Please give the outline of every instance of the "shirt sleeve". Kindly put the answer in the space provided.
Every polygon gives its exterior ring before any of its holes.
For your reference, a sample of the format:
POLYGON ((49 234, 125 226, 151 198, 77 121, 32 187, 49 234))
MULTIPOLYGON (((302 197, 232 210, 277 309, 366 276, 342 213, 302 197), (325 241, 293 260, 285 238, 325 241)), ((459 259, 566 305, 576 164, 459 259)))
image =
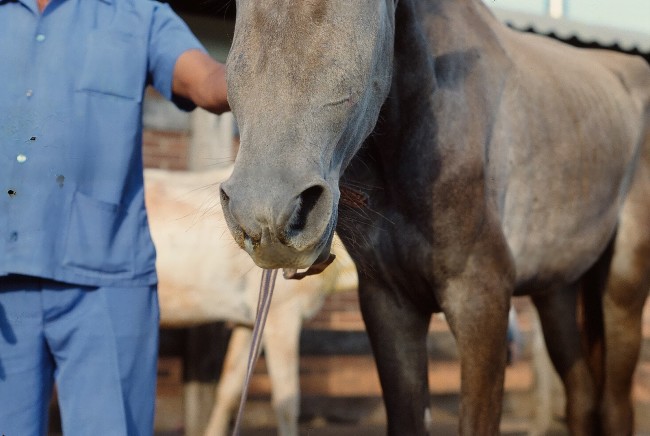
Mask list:
POLYGON ((178 108, 185 110, 191 110, 196 107, 192 102, 179 96, 173 95, 172 88, 174 67, 180 55, 188 50, 197 49, 206 52, 206 50, 183 21, 167 4, 158 4, 154 9, 150 34, 148 62, 148 70, 153 86, 161 95, 175 103, 178 108))

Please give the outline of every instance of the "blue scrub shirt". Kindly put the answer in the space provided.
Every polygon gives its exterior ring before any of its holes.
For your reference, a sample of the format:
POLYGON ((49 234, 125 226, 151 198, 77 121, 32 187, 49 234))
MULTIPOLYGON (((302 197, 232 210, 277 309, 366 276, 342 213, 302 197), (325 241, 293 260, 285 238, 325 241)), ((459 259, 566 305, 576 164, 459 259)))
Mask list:
MULTIPOLYGON (((142 162, 142 103, 145 87, 150 83, 165 97, 174 100, 171 89, 174 63, 185 50, 203 48, 181 20, 165 5, 150 0, 53 0, 41 16, 34 0, 0 1, 0 275, 19 274, 90 286, 139 286, 156 284, 155 251, 149 232, 144 205, 142 162)), ((178 107, 192 109, 190 102, 176 100, 178 107)))

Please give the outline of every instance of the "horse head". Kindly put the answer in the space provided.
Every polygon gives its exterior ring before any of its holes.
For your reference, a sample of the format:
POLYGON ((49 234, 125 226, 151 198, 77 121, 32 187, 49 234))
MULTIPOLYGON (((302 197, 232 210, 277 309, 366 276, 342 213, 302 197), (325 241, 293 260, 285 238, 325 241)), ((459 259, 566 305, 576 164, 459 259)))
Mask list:
POLYGON ((229 102, 239 124, 241 144, 232 175, 222 186, 221 199, 227 223, 237 243, 263 268, 305 268, 328 258, 336 221, 340 195, 339 177, 375 126, 380 109, 390 89, 393 51, 395 0, 263 0, 237 0, 237 14, 234 38, 227 64, 229 102))

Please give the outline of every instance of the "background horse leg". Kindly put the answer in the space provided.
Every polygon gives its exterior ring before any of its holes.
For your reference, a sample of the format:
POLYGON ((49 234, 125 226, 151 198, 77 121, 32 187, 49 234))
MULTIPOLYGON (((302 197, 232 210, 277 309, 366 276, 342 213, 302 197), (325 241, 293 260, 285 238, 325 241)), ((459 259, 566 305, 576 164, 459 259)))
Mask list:
POLYGON ((633 409, 631 392, 634 372, 639 356, 642 339, 642 312, 648 289, 647 276, 644 286, 633 289, 633 285, 620 277, 611 279, 603 301, 606 329, 605 382, 601 407, 602 423, 605 435, 632 435, 634 430, 633 409))
POLYGON ((648 228, 650 220, 650 132, 648 130, 645 149, 634 182, 623 209, 620 221, 609 278, 603 299, 603 309, 605 321, 605 366, 606 376, 601 411, 605 433, 613 435, 630 435, 634 432, 633 413, 631 394, 633 373, 638 360, 642 338, 642 314, 650 283, 650 232, 648 228))
POLYGON ((532 299, 537 309, 542 326, 548 352, 556 370, 562 379, 566 394, 566 412, 569 429, 572 435, 592 436, 596 434, 597 398, 597 390, 592 373, 582 348, 581 337, 576 317, 577 301, 577 285, 567 288, 553 289, 544 294, 534 295, 532 299))
POLYGON ((302 312, 299 299, 294 298, 272 308, 269 313, 266 328, 264 332, 264 348, 267 368, 271 379, 272 391, 272 401, 278 424, 278 435, 283 436, 298 436, 298 422, 300 406, 299 365, 299 342, 302 323, 302 312))
POLYGON ((534 392, 533 409, 534 415, 528 432, 528 436, 545 436, 551 431, 555 418, 555 414, 558 410, 563 415, 564 403, 563 386, 555 371, 548 355, 544 341, 541 324, 538 316, 535 312, 533 318, 531 351, 532 357, 532 365, 534 373, 534 392))
POLYGON ((406 435, 413 436, 426 435, 428 431, 427 427, 430 410, 430 396, 428 386, 428 379, 426 339, 431 314, 404 297, 403 293, 362 281, 360 276, 359 296, 361 310, 371 343, 380 379, 387 415, 389 435, 406 435))
POLYGON ((246 373, 248 359, 248 355, 252 338, 252 332, 251 328, 243 326, 236 326, 232 332, 227 352, 221 377, 216 391, 214 408, 213 408, 208 426, 205 433, 206 436, 227 436, 230 425, 230 421, 234 411, 236 410, 239 402, 246 373))

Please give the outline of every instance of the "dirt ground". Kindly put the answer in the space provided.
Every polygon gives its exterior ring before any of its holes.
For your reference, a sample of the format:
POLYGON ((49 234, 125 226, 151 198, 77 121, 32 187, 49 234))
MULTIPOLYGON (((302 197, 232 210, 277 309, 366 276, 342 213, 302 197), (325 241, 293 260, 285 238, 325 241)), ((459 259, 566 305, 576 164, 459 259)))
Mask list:
MULTIPOLYGON (((373 436, 386 434, 385 418, 380 398, 329 399, 317 398, 308 398, 303 401, 303 412, 300 425, 300 436, 373 436)), ((260 399, 248 402, 245 423, 241 436, 277 436, 272 413, 267 401, 260 399)), ((457 420, 458 398, 452 395, 432 397, 433 414, 434 422, 433 435, 442 436, 457 436, 457 420)), ((513 406, 506 403, 502 419, 501 434, 507 436, 521 436, 529 434, 530 421, 521 418, 521 410, 514 410, 513 406)), ((650 436, 650 427, 647 422, 650 415, 650 408, 646 404, 636 411, 643 427, 634 434, 640 436, 650 436)), ((545 434, 547 436, 561 436, 568 435, 561 417, 557 416, 545 434)), ((517 408, 533 408, 534 404, 529 400, 519 399, 517 408)), ((183 436, 183 431, 157 433, 156 436, 183 436)))
MULTIPOLYGON (((302 393, 300 431, 301 436, 359 436, 384 435, 386 419, 373 360, 368 348, 363 342, 364 335, 354 304, 346 303, 350 311, 346 315, 339 307, 330 315, 337 319, 345 319, 343 330, 335 331, 341 326, 319 322, 308 324, 301 341, 301 389, 302 393), (325 355, 314 354, 314 350, 333 343, 348 344, 325 355)), ((525 435, 535 429, 545 428, 547 436, 568 435, 563 420, 563 395, 557 378, 550 368, 545 352, 539 353, 540 342, 535 341, 537 332, 532 308, 526 299, 515 301, 523 338, 523 346, 517 360, 507 368, 501 428, 501 433, 508 436, 525 435), (548 413, 543 414, 544 404, 548 404, 548 413), (545 376, 551 381, 544 384, 545 376)), ((431 401, 434 426, 433 435, 457 435, 460 372, 453 338, 442 319, 432 321, 429 340, 431 401)), ((270 405, 270 385, 262 359, 256 370, 244 416, 242 436, 276 436, 275 418, 270 405)), ((633 395, 636 409, 636 436, 650 436, 650 302, 646 307, 644 319, 644 344, 640 362, 636 372, 633 395)), ((160 428, 156 436, 184 436, 182 420, 182 396, 177 389, 165 391, 159 384, 158 417, 176 418, 176 422, 167 422, 165 428, 160 428)))

